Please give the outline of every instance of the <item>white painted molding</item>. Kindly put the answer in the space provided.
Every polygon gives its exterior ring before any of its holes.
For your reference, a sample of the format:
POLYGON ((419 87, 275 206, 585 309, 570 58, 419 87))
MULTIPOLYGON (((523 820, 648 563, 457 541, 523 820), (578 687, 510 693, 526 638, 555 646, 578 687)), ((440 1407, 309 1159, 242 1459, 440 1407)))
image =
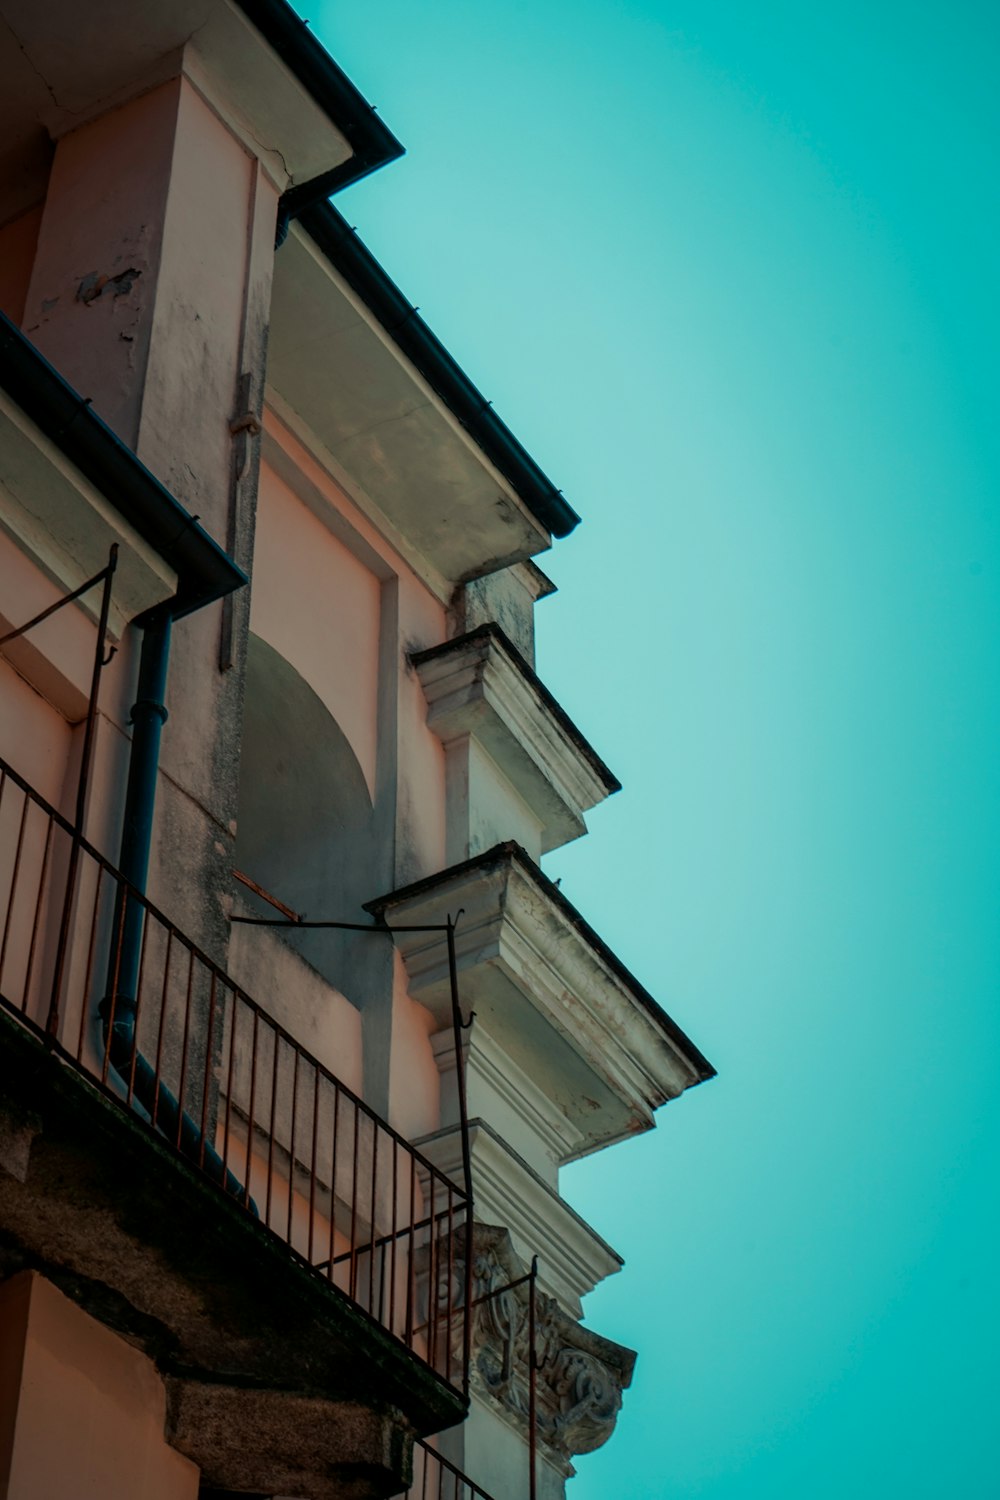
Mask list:
MULTIPOLYGON (((463 1049, 469 1115, 484 1117, 513 1148, 520 1151, 532 1168, 555 1189, 558 1163, 570 1151, 582 1144, 582 1139, 548 1095, 540 1089, 485 1028, 474 1023, 464 1032, 463 1049)), ((442 1081, 441 1102, 441 1126, 457 1125, 460 1119, 455 1081, 455 1056, 452 1029, 447 1028, 431 1036, 432 1049, 442 1081)))
POLYGON ((471 736, 490 756, 541 825, 543 853, 586 833, 584 814, 619 788, 619 783, 541 683, 499 626, 489 623, 412 657, 428 704, 427 723, 446 746, 471 736))
MULTIPOLYGON (((367 905, 367 909, 392 926, 439 923, 462 909, 455 940, 463 1011, 475 1011, 477 1023, 552 1102, 555 1117, 567 1120, 573 1134, 565 1136, 560 1161, 566 1161, 653 1126, 652 1110, 715 1072, 709 1063, 517 844, 502 844, 473 859, 367 905)), ((447 946, 443 932, 399 932, 394 935, 408 972, 410 993, 433 1012, 440 1030, 451 1022, 447 946)))

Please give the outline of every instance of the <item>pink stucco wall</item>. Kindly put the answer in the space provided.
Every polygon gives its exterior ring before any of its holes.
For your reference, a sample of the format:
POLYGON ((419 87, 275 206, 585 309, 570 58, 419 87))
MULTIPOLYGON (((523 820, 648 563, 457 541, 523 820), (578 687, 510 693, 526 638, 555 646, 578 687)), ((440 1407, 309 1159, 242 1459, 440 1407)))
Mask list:
POLYGON ((9 1500, 54 1500, 54 1496, 82 1500, 198 1500, 199 1478, 197 1467, 169 1446, 164 1437, 166 1403, 163 1383, 149 1359, 78 1308, 42 1276, 28 1270, 0 1286, 0 1460, 0 1492, 9 1500))
POLYGON ((317 694, 348 739, 364 773, 371 797, 375 795, 380 613, 380 580, 320 521, 266 463, 260 478, 252 588, 251 629, 289 662, 317 694))

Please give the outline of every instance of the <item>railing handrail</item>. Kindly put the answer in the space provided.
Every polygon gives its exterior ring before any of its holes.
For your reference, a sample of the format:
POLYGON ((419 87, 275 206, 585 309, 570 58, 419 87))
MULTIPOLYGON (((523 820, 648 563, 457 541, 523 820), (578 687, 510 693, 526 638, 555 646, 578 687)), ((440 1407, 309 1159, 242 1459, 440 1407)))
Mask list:
MULTIPOLYGON (((466 1203, 466 1192, 451 1176, 433 1163, 306 1048, 223 968, 125 877, 113 862, 92 844, 15 769, 0 756, 0 778, 12 781, 123 889, 129 898, 137 902, 220 981, 321 1075, 351 1101, 358 1110, 415 1158, 431 1177, 447 1183, 460 1200, 460 1207, 466 1203)), ((371 931, 391 936, 391 929, 373 924, 371 931)))
POLYGON ((413 1445, 418 1446, 444 1470, 459 1482, 468 1488, 472 1496, 472 1500, 493 1500, 492 1496, 438 1451, 421 1438, 416 1437, 413 1445))

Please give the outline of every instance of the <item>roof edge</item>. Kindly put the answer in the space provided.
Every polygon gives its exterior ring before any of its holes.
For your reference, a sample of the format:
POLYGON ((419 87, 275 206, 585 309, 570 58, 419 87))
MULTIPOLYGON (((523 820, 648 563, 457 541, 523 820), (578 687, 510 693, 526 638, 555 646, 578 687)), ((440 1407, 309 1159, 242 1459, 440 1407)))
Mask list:
POLYGON ((0 386, 87 479, 93 483, 143 539, 178 573, 178 588, 169 611, 177 619, 246 585, 247 575, 59 373, 10 319, 0 312, 0 386))
POLYGON ((286 190, 279 208, 279 226, 284 226, 307 205, 324 198, 404 154, 404 148, 301 17, 286 0, 234 0, 237 6, 350 144, 353 155, 334 170, 286 190))
POLYGON ((324 256, 356 292, 400 350, 407 357, 547 531, 556 538, 566 537, 580 521, 579 516, 538 466, 357 235, 331 203, 325 201, 303 209, 298 215, 300 224, 324 256))

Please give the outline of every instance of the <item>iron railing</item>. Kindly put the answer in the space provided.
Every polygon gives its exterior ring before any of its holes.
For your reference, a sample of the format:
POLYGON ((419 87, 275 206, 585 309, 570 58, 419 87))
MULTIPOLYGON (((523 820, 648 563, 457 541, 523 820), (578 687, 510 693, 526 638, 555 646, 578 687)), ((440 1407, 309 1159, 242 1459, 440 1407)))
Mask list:
MULTIPOLYGON (((467 1318, 451 1264, 469 1216, 468 1197, 328 1070, 123 876, 11 767, 0 759, 0 1001, 55 1051, 194 1165, 338 1292, 344 1294, 453 1385, 466 1386, 467 1318)), ((484 1494, 466 1481, 454 1496, 484 1494)), ((440 1488, 426 1493, 451 1500, 452 1491, 440 1488)))
POLYGON ((426 1442, 416 1438, 413 1453, 413 1481, 403 1500, 493 1500, 489 1493, 470 1479, 426 1442))

